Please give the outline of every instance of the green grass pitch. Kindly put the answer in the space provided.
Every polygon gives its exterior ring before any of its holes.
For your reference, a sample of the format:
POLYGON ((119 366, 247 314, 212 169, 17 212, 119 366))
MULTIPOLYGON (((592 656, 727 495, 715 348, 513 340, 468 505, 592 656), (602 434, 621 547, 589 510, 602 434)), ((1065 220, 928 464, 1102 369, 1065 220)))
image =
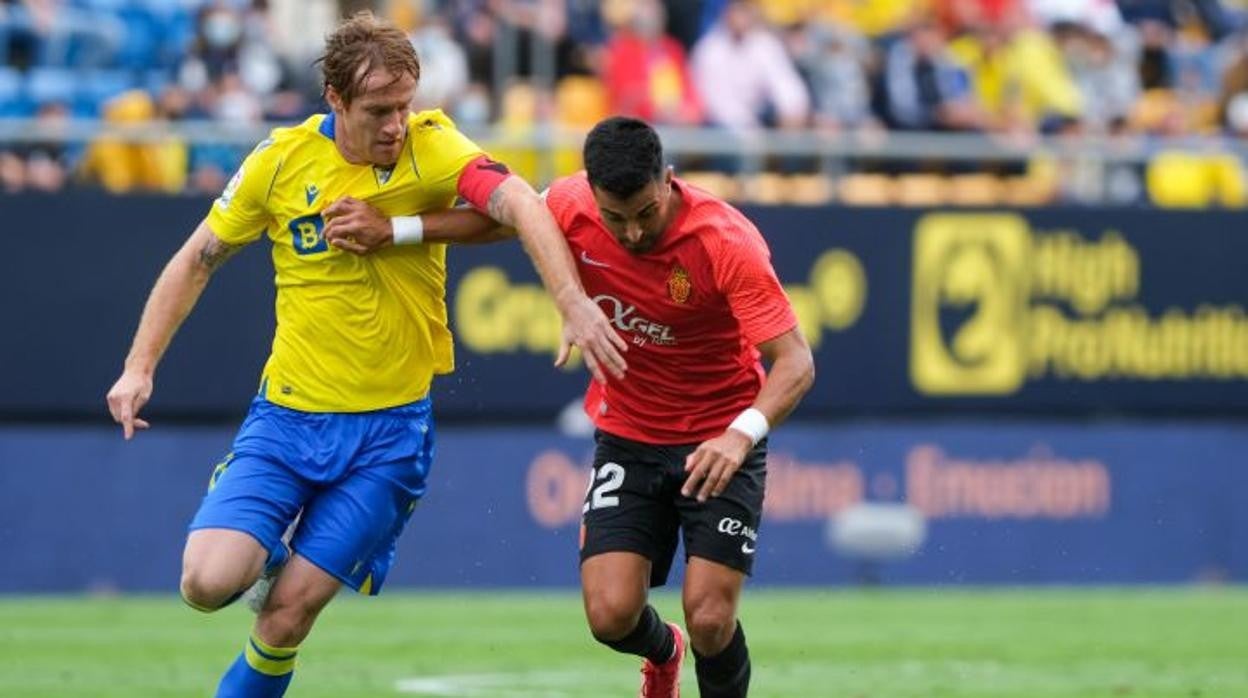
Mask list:
MULTIPOLYGON (((1168 589, 1096 589, 748 590, 741 610, 755 663, 752 698, 1248 698, 1248 587, 1168 589)), ((344 596, 330 606, 302 650, 290 698, 418 697, 463 698, 595 698, 637 695, 638 662, 595 645, 584 626, 575 592, 528 593, 500 591, 477 593, 402 592, 371 599, 344 596)), ((142 698, 211 696, 218 676, 243 645, 252 617, 241 607, 202 617, 169 597, 0 597, 0 695, 9 698, 142 698)), ((678 598, 664 593, 654 599, 664 617, 675 618, 678 598)), ((698 695, 690 661, 682 683, 685 696, 698 695)))

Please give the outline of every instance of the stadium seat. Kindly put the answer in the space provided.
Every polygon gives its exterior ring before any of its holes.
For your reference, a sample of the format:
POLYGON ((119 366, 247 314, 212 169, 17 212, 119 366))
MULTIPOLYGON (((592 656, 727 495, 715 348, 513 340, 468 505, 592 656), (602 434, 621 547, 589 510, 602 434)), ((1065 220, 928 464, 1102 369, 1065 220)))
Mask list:
POLYGON ((1216 205, 1239 208, 1246 205, 1246 183, 1242 165, 1235 156, 1222 154, 1204 154, 1187 151, 1167 151, 1158 154, 1149 163, 1146 170, 1146 184, 1150 199, 1157 206, 1168 208, 1202 208, 1216 205))
POLYGON ((98 114, 101 105, 135 86, 135 81, 130 71, 115 69, 99 69, 82 72, 78 77, 75 99, 75 109, 81 113, 98 114))
POLYGON ((40 67, 31 69, 26 79, 26 90, 27 98, 36 105, 52 102, 60 102, 68 105, 72 104, 76 89, 74 73, 68 69, 49 67, 40 67))
POLYGON ((119 12, 129 4, 131 0, 76 0, 72 3, 86 9, 115 14, 119 12))
POLYGON ((1004 187, 1000 179, 994 175, 983 173, 955 175, 948 178, 948 202, 956 206, 975 207, 987 207, 1000 205, 1004 197, 1004 187))
POLYGON ((124 26, 125 39, 122 44, 115 59, 117 64, 132 69, 139 69, 158 64, 164 38, 162 34, 163 28, 161 19, 147 8, 139 5, 130 5, 116 14, 124 26))
POLYGON ((1248 178, 1246 178, 1243 164, 1236 155, 1220 154, 1211 157, 1218 203, 1224 207, 1231 208, 1243 208, 1248 206, 1248 178))
MULTIPOLYGON (((538 91, 530 85, 522 83, 514 83, 505 90, 501 101, 499 118, 497 123, 500 131, 515 141, 527 141, 531 140, 540 113, 542 101, 538 91)), ((537 150, 533 147, 509 145, 487 147, 494 157, 507 165, 518 175, 531 181, 539 181, 547 178, 540 176, 542 165, 537 150)))
POLYGON ((831 202, 834 196, 831 178, 824 174, 810 174, 806 175, 793 175, 789 177, 786 194, 788 202, 796 205, 811 206, 823 205, 831 202))
POLYGON ((137 86, 143 89, 153 95, 160 95, 168 85, 174 81, 171 71, 160 69, 144 71, 137 86))
POLYGON ((1146 184, 1150 199, 1155 205, 1167 208, 1201 208, 1209 206, 1214 201, 1215 183, 1205 158, 1197 154, 1184 151, 1168 151, 1157 154, 1148 164, 1146 171, 1146 184))
POLYGON ((949 203, 949 184, 946 176, 934 174, 908 174, 898 176, 896 182, 896 202, 903 206, 937 206, 949 203))
POLYGON ((32 112, 23 90, 23 83, 21 74, 15 69, 0 65, 0 117, 15 117, 26 116, 32 112))
POLYGON ((1055 182, 1050 179, 1033 176, 1014 176, 1002 179, 1002 195, 1003 203, 1017 207, 1034 207, 1050 205, 1056 200, 1058 192, 1055 182))
POLYGON ((533 126, 538 120, 541 101, 537 90, 532 86, 528 84, 518 82, 510 85, 505 89, 501 100, 499 120, 500 125, 509 128, 525 128, 533 126))
POLYGON ((766 205, 777 205, 785 202, 787 182, 784 176, 773 173, 758 173, 747 178, 744 187, 745 199, 752 203, 766 205))
POLYGON ((556 87, 555 96, 555 116, 558 123, 565 126, 588 129, 608 115, 608 101, 606 91, 600 80, 591 77, 579 76, 570 76, 560 81, 556 87))
POLYGON ((678 174, 682 179, 692 185, 705 190, 714 195, 729 201, 738 201, 741 187, 734 177, 720 172, 692 170, 678 174))
MULTIPOLYGON (((596 78, 581 76, 570 76, 560 81, 556 86, 554 97, 554 120, 561 127, 587 131, 608 115, 607 96, 601 82, 596 78)), ((580 147, 565 147, 558 150, 555 154, 556 176, 565 176, 579 170, 582 166, 580 147)))
POLYGON ((892 178, 886 175, 856 173, 842 178, 837 185, 837 191, 842 202, 852 206, 887 206, 893 202, 894 186, 892 178))

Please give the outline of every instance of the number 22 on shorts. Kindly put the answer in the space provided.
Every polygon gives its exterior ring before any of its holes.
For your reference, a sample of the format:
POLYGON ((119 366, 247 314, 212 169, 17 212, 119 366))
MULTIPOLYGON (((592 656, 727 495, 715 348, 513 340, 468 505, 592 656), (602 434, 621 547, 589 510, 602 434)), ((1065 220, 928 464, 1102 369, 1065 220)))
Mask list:
POLYGON ((619 497, 612 494, 622 486, 625 476, 625 471, 622 466, 614 462, 608 462, 594 468, 590 479, 582 512, 584 514, 593 509, 599 509, 613 507, 619 505, 619 497))

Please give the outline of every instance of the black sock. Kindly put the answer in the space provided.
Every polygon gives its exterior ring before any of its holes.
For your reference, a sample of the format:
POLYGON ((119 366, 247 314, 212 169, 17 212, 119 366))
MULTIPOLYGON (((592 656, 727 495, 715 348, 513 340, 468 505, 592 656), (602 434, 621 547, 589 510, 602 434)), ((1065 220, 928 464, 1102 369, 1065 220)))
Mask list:
POLYGON ((656 610, 648 604, 643 610, 636 627, 626 636, 618 640, 607 641, 599 639, 599 641, 618 652, 642 656, 657 664, 664 663, 672 657, 675 647, 673 634, 669 626, 661 620, 656 610))
POLYGON ((708 657, 700 654, 694 649, 697 679, 701 698, 745 698, 748 692, 751 670, 748 648, 742 627, 738 621, 735 632, 729 643, 719 654, 708 657))

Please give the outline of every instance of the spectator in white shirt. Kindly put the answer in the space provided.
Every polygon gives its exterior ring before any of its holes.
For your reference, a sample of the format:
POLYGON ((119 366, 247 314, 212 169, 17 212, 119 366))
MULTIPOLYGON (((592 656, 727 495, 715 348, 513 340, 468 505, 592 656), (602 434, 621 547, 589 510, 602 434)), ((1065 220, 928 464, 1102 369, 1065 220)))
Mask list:
POLYGON ((807 126, 810 110, 810 95, 780 39, 762 23, 755 7, 747 0, 731 0, 719 21, 695 46, 692 58, 694 80, 704 100, 708 118, 712 124, 740 132, 750 131, 766 126, 793 128, 807 126))

